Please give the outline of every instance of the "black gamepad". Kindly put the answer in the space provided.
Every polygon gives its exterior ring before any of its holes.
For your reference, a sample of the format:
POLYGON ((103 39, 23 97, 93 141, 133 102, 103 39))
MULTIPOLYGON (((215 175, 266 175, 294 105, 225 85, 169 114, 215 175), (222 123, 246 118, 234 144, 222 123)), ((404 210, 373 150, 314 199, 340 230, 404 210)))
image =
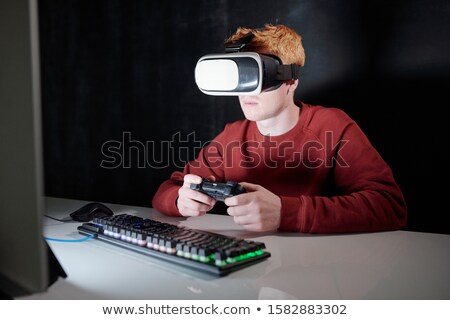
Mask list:
POLYGON ((213 198, 218 201, 224 201, 226 198, 247 192, 243 187, 236 182, 230 181, 223 183, 219 182, 215 182, 204 179, 201 184, 191 184, 190 187, 192 189, 203 193, 213 198))

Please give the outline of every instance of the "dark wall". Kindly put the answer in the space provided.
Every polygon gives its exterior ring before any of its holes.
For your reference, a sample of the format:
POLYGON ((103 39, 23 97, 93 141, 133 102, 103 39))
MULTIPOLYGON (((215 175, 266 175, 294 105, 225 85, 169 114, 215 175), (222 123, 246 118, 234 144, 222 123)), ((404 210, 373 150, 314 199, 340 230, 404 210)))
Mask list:
POLYGON ((390 166, 405 195, 409 208, 408 230, 450 233, 449 229, 442 222, 447 211, 444 205, 448 180, 448 121, 443 114, 449 106, 446 101, 450 85, 450 2, 445 0, 427 1, 324 0, 294 1, 210 1, 71 1, 41 0, 39 4, 40 21, 46 184, 46 195, 135 205, 150 206, 152 196, 161 182, 195 156, 200 146, 220 132, 226 123, 243 117, 236 97, 212 97, 201 94, 194 83, 193 72, 197 60, 204 54, 222 52, 224 39, 239 26, 260 27, 265 23, 286 24, 302 34, 306 53, 306 63, 296 97, 308 103, 341 108, 356 120, 390 166))

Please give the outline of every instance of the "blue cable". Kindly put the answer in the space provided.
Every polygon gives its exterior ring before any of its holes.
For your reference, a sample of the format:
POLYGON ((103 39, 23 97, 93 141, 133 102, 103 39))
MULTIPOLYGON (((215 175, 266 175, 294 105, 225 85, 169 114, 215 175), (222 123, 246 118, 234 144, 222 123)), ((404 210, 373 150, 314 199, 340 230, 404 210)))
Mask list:
POLYGON ((81 242, 85 241, 94 237, 94 235, 92 235, 85 237, 86 238, 70 240, 66 239, 58 239, 54 238, 44 237, 44 239, 49 241, 64 242, 81 242))

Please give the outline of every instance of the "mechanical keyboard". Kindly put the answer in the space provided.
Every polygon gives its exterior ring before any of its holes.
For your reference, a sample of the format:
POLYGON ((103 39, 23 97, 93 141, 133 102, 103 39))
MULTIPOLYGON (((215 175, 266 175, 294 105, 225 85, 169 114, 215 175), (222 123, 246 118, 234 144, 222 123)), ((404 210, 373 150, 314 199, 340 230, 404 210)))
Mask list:
POLYGON ((117 215, 99 218, 94 218, 93 222, 85 223, 78 227, 79 234, 92 235, 97 239, 156 258, 201 271, 219 276, 223 276, 271 257, 269 252, 264 251, 265 247, 264 243, 227 236, 214 233, 177 226, 170 224, 126 214, 117 215))

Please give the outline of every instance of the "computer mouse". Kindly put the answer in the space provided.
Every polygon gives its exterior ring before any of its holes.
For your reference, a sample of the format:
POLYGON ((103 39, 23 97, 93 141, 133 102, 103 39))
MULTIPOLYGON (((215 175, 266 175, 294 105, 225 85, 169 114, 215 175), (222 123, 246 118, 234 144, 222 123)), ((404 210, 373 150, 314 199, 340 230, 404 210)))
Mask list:
POLYGON ((110 216, 114 215, 113 211, 105 205, 101 203, 95 202, 91 202, 78 209, 70 214, 70 215, 74 221, 85 222, 91 221, 95 218, 110 216))

